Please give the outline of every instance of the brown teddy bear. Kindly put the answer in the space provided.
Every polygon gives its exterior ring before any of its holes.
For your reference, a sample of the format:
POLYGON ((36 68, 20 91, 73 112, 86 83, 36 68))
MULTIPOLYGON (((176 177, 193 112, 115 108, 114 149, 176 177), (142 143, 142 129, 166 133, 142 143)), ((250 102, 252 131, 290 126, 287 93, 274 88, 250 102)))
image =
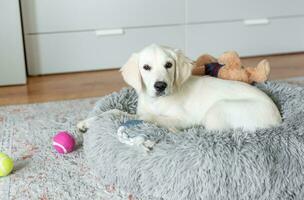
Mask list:
POLYGON ((239 55, 234 51, 228 51, 223 54, 217 59, 207 54, 201 56, 197 59, 195 63, 195 67, 193 71, 193 75, 208 75, 224 79, 231 80, 235 80, 245 82, 250 84, 255 83, 265 82, 268 78, 270 71, 270 67, 269 62, 265 59, 258 63, 257 67, 244 67, 241 62, 239 55))

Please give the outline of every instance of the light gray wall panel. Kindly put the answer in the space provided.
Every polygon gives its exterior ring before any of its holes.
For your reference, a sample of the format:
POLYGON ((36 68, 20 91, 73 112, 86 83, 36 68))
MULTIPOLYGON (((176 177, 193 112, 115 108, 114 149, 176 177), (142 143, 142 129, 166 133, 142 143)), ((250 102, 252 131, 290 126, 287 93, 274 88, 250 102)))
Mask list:
POLYGON ((0 85, 24 84, 26 82, 25 65, 24 60, 23 45, 21 28, 19 8, 19 0, 0 0, 0 28, 1 26, 0 35, 0 85))

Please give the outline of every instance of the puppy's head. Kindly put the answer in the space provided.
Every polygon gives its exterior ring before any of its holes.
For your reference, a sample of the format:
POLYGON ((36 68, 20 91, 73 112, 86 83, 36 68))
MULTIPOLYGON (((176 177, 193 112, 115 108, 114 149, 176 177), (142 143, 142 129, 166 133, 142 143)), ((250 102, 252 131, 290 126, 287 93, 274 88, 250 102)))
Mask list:
POLYGON ((175 50, 168 47, 163 47, 154 44, 146 47, 138 53, 133 54, 126 63, 121 69, 122 74, 125 81, 131 86, 135 88, 138 93, 143 92, 147 93, 149 96, 153 97, 166 96, 172 94, 176 88, 178 88, 190 77, 193 66, 191 60, 185 57, 183 53, 179 50, 175 50))

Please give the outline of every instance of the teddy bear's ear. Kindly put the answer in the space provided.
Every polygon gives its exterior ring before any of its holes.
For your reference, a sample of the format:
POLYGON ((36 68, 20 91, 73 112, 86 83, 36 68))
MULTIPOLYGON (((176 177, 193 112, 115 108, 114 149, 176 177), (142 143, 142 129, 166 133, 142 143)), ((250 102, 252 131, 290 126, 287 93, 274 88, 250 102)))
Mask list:
POLYGON ((270 62, 269 64, 268 60, 264 59, 265 60, 260 61, 257 66, 255 71, 257 72, 255 74, 256 80, 254 81, 259 82, 266 82, 264 81, 268 80, 270 72, 270 62))
POLYGON ((231 67, 235 67, 237 68, 241 67, 241 61, 239 56, 237 52, 235 51, 228 51, 224 53, 218 58, 218 62, 223 65, 225 65, 231 67))

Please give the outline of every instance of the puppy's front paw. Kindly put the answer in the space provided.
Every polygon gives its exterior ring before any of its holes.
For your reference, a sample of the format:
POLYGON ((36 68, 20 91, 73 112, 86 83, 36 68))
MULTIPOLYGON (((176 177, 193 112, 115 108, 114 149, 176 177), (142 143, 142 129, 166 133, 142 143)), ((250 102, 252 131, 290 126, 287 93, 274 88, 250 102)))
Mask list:
POLYGON ((177 133, 178 131, 178 129, 174 127, 169 127, 168 130, 174 133, 177 133))
POLYGON ((112 109, 107 111, 104 113, 111 114, 117 116, 119 116, 127 113, 125 112, 124 112, 118 109, 112 109))
POLYGON ((77 130, 82 133, 83 133, 87 132, 88 128, 88 125, 87 120, 84 120, 77 123, 77 130))

